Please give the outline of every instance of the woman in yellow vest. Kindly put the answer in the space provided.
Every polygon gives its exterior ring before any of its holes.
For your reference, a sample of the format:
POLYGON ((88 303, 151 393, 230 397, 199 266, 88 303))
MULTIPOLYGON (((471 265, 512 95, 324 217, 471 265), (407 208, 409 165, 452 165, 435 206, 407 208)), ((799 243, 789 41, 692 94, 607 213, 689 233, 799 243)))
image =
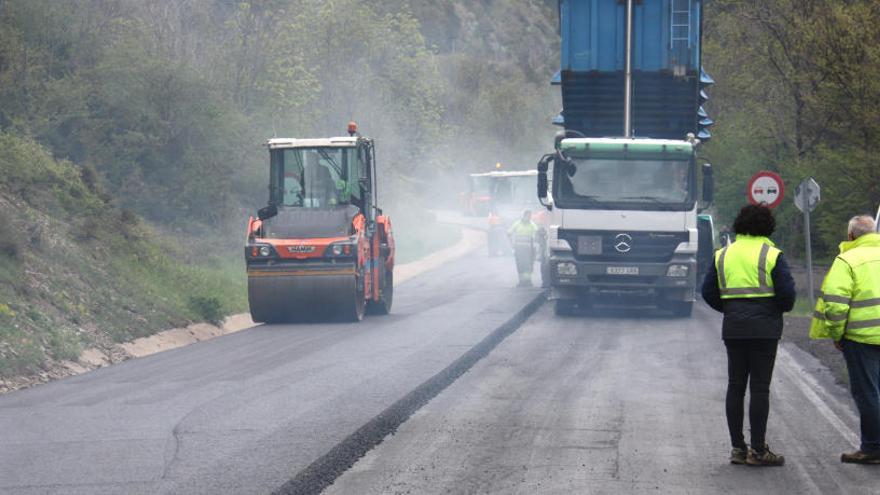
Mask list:
POLYGON ((714 309, 723 313, 722 337, 726 347, 728 360, 728 383, 726 399, 726 415, 732 447, 730 463, 758 466, 782 466, 785 458, 770 451, 765 439, 769 405, 769 393, 776 353, 783 326, 782 314, 792 309, 796 296, 794 282, 782 253, 769 238, 775 228, 775 220, 769 208, 761 205, 749 205, 741 209, 733 224, 736 241, 716 252, 715 263, 708 272, 702 287, 703 299, 714 309), (744 400, 747 384, 750 392, 749 420, 751 428, 751 449, 747 448, 743 434, 744 400))
POLYGON ((840 455, 843 463, 880 464, 880 234, 876 233, 875 221, 869 216, 855 216, 848 223, 848 241, 841 243, 840 250, 823 282, 822 295, 818 298, 810 331, 810 337, 816 339, 832 339, 836 347, 844 353, 850 380, 851 392, 860 414, 861 444, 857 451, 840 455))

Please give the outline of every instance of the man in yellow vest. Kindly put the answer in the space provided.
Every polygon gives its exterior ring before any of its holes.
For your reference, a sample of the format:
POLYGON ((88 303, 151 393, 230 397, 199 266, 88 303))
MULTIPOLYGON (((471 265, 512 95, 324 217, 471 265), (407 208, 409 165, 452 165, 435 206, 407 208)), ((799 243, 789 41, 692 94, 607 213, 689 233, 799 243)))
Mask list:
POLYGON ((531 219, 532 213, 527 209, 523 211, 521 218, 514 223, 507 231, 513 245, 515 258, 519 277, 519 286, 532 286, 532 274, 535 257, 535 241, 538 230, 537 226, 531 219))
POLYGON ((722 336, 727 351, 728 383, 726 398, 726 415, 732 446, 730 461, 734 464, 746 464, 754 466, 783 466, 785 457, 771 452, 765 440, 769 406, 769 392, 778 344, 783 328, 782 314, 792 309, 796 295, 793 278, 782 253, 769 238, 775 228, 775 221, 771 211, 763 205, 749 205, 741 209, 733 224, 736 241, 716 252, 714 265, 710 266, 702 287, 703 299, 714 309, 723 313, 722 336), (751 429, 751 450, 747 447, 743 433, 745 392, 747 384, 750 392, 749 416, 751 429))
POLYGON ((850 379, 851 392, 860 414, 861 444, 857 451, 840 455, 843 463, 880 464, 880 234, 876 233, 875 221, 869 216, 855 216, 848 223, 848 241, 841 243, 840 250, 824 280, 821 295, 817 301, 810 330, 810 337, 816 339, 832 339, 836 348, 843 351, 850 379))

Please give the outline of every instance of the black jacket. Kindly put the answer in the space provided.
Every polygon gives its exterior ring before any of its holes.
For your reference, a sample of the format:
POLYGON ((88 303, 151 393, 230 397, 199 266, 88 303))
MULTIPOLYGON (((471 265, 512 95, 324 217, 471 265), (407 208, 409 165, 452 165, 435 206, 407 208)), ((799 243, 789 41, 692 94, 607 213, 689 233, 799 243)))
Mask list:
POLYGON ((762 338, 777 339, 781 337, 783 325, 782 313, 792 310, 796 297, 795 284, 784 256, 781 252, 771 273, 775 293, 775 297, 721 299, 717 270, 713 262, 702 284, 702 296, 709 306, 724 314, 722 329, 722 338, 727 339, 762 338))

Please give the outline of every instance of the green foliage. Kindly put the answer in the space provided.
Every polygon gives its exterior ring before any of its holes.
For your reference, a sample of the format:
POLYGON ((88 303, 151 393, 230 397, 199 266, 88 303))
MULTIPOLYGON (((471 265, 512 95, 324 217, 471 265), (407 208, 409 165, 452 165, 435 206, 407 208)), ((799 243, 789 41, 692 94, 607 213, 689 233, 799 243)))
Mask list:
POLYGON ((89 191, 81 179, 79 170, 70 162, 54 160, 45 149, 33 140, 19 138, 10 134, 0 132, 0 171, 3 187, 22 199, 32 206, 39 205, 48 209, 50 213, 58 215, 99 215, 104 202, 89 191))
POLYGON ((450 170, 475 171, 499 161, 524 168, 546 147, 554 129, 547 123, 558 108, 556 91, 545 83, 556 63, 555 9, 520 1, 470 5, 457 9, 428 0, 362 2, 355 0, 249 0, 230 3, 222 0, 131 2, 10 0, 0 10, 0 129, 33 136, 53 152, 81 166, 86 187, 106 201, 117 197, 124 207, 163 225, 225 227, 240 221, 240 204, 253 209, 265 200, 265 152, 256 145, 274 133, 298 136, 340 134, 349 118, 360 122, 363 132, 378 139, 387 191, 406 190, 416 181, 425 187, 450 170), (462 28, 469 18, 478 21, 477 28, 462 28), (456 35, 450 46, 448 32, 456 35))
MULTIPOLYGON (((86 181, 88 176, 69 161, 53 159, 43 147, 33 141, 0 132, 0 212, 5 230, 17 234, 17 256, 0 255, 0 352, 0 375, 36 372, 51 360, 74 360, 81 350, 83 339, 123 341, 193 321, 222 319, 224 312, 245 310, 243 265, 239 257, 216 254, 222 251, 208 247, 192 252, 192 243, 179 243, 155 232, 134 212, 106 203, 100 196, 100 187, 86 181), (188 298, 193 294, 211 294, 199 304, 191 306, 188 298)), ((211 239, 203 237, 209 247, 211 239)))
POLYGON ((546 84, 558 61, 555 10, 548 2, 477 2, 317 0, 180 1, 0 0, 0 298, 13 314, 5 320, 0 341, 0 375, 33 371, 52 359, 71 359, 85 341, 122 341, 195 320, 219 321, 225 313, 246 310, 245 276, 240 250, 244 216, 266 202, 266 150, 259 144, 274 134, 298 137, 340 135, 349 119, 358 121, 364 134, 377 139, 383 209, 407 213, 395 222, 400 260, 413 259, 458 240, 459 229, 428 222, 411 205, 436 206, 435 196, 451 195, 436 184, 464 172, 484 170, 499 160, 512 168, 527 168, 550 143, 554 130, 548 121, 558 109, 558 91, 546 84))
POLYGON ((874 211, 880 200, 880 167, 876 167, 880 126, 880 3, 864 0, 849 2, 803 2, 794 0, 752 1, 716 0, 707 4, 704 61, 718 84, 711 89, 710 111, 719 123, 705 154, 716 165, 717 205, 722 223, 728 223, 745 202, 745 185, 751 174, 763 169, 780 172, 787 186, 785 203, 777 210, 777 239, 795 258, 803 256, 803 218, 791 201, 798 182, 812 175, 822 187, 822 201, 812 216, 814 255, 827 260, 837 254, 837 245, 845 236, 846 221, 853 215, 874 211))
POLYGON ((25 332, 21 329, 16 317, 16 312, 5 303, 0 306, 0 376, 36 372, 43 362, 43 354, 39 345, 25 332))
POLYGON ((20 233, 18 233, 12 223, 12 219, 10 215, 4 211, 0 210, 0 256, 4 256, 13 259, 18 257, 21 249, 20 233))
POLYGON ((47 347, 53 358, 60 360, 77 360, 82 349, 79 338, 76 332, 68 328, 53 328, 49 329, 47 347))
POLYGON ((15 312, 6 304, 0 303, 0 318, 10 318, 10 319, 15 316, 15 312))
POLYGON ((217 325, 221 323, 224 316, 221 303, 216 297, 206 296, 194 296, 190 298, 190 305, 194 312, 202 319, 217 325))
POLYGON ((4 322, 0 322, 0 341, 2 345, 0 355, 0 376, 10 376, 38 372, 44 361, 44 354, 37 342, 18 329, 4 322))

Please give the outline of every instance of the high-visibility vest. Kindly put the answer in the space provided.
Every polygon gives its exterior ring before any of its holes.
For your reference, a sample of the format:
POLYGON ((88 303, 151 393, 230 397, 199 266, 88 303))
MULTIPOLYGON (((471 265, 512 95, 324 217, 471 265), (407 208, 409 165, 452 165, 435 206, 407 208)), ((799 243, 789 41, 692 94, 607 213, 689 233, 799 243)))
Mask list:
POLYGON ((817 300, 810 329, 810 338, 830 338, 837 341, 842 338, 868 344, 880 345, 880 234, 872 233, 862 235, 857 240, 840 243, 841 254, 836 257, 822 285, 822 293, 817 300))
POLYGON ((529 244, 533 242, 538 229, 537 225, 530 220, 526 223, 521 220, 519 220, 513 224, 508 231, 508 234, 512 235, 515 244, 529 244))
POLYGON ((715 264, 718 274, 718 282, 722 299, 774 297, 775 293, 771 274, 781 251, 766 237, 742 235, 738 235, 735 243, 715 252, 715 264))

